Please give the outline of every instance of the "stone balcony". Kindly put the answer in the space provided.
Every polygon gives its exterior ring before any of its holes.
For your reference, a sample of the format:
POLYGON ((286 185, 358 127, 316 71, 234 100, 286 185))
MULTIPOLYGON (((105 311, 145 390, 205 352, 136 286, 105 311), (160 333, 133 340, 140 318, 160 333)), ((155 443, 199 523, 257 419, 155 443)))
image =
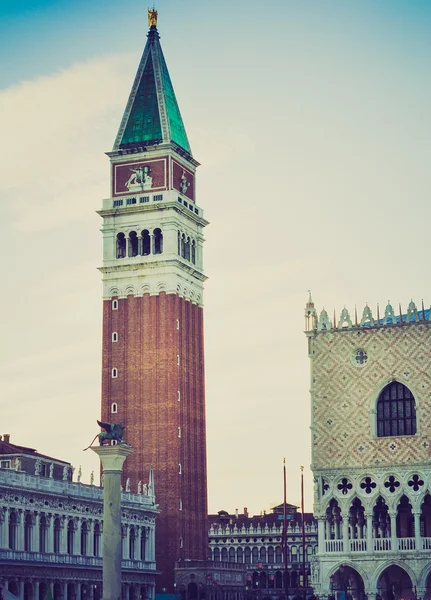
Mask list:
POLYGON ((397 538, 393 540, 392 538, 372 538, 370 549, 368 539, 349 539, 347 545, 346 549, 344 540, 340 539, 336 540, 326 540, 324 543, 324 552, 321 554, 344 554, 348 553, 385 552, 408 552, 427 551, 431 550, 431 537, 422 537, 417 539, 415 537, 397 538))
MULTIPOLYGON (((43 552, 32 552, 4 549, 0 548, 0 560, 3 565, 5 561, 18 562, 23 565, 28 564, 36 565, 39 564, 43 565, 50 564, 57 566, 66 565, 75 565, 85 567, 94 567, 98 569, 102 569, 102 557, 62 554, 43 552)), ((144 571, 156 571, 156 566, 155 562, 138 560, 122 559, 122 570, 130 569, 144 571)))

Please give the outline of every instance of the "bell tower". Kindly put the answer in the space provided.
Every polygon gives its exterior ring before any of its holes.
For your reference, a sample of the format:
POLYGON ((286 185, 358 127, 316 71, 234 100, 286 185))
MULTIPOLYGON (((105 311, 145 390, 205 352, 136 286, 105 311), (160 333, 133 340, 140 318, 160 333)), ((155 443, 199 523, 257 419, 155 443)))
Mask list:
POLYGON ((195 171, 199 164, 193 157, 159 39, 156 10, 149 10, 149 30, 144 51, 112 151, 108 153, 111 164, 110 197, 104 200, 102 209, 103 263, 101 269, 103 283, 102 421, 125 424, 125 437, 135 450, 125 463, 123 487, 129 478, 132 492, 137 492, 139 482, 148 482, 150 469, 154 467, 156 500, 160 511, 156 526, 156 563, 162 574, 159 578, 159 591, 173 592, 173 563, 179 559, 207 560, 207 504, 203 306, 203 228, 208 224, 196 199, 195 171))

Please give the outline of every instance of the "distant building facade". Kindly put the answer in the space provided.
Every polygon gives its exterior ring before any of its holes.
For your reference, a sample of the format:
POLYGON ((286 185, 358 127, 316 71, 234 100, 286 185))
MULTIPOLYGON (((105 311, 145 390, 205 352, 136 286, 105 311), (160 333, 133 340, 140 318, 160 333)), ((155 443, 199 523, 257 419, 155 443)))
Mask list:
MULTIPOLYGON (((236 563, 243 566, 246 577, 245 592, 257 593, 260 598, 278 598, 285 593, 285 572, 283 556, 283 527, 284 509, 282 504, 273 508, 270 514, 249 516, 246 508, 242 513, 229 514, 225 510, 209 516, 209 539, 210 555, 214 564, 236 563)), ((302 517, 296 506, 288 504, 286 508, 288 559, 288 585, 290 597, 303 596, 307 589, 311 594, 310 567, 311 561, 317 550, 317 525, 312 514, 305 513, 305 578, 304 573, 302 533, 302 517)))
MULTIPOLYGON (((101 538, 103 530, 103 488, 72 481, 72 468, 70 464, 38 453, 33 449, 12 444, 6 434, 0 441, 0 585, 22 600, 44 600, 49 587, 54 600, 100 600, 102 596, 102 577, 101 538)), ((154 538, 157 511, 152 486, 145 485, 144 493, 134 494, 125 491, 122 496, 123 556, 123 600, 152 600, 154 596, 156 573, 154 538)))
POLYGON ((410 303, 405 314, 388 304, 381 316, 366 306, 360 319, 344 308, 339 318, 330 318, 324 309, 318 317, 311 296, 305 311, 309 355, 311 363, 312 465, 315 484, 314 510, 319 527, 319 550, 312 569, 314 586, 321 596, 336 596, 340 598, 393 600, 431 597, 431 476, 430 459, 431 425, 431 313, 410 303))

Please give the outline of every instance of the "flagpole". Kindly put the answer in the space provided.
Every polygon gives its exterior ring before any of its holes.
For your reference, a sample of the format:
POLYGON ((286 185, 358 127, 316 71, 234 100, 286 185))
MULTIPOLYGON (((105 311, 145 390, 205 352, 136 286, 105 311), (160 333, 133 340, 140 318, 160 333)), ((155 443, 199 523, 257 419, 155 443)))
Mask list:
POLYGON ((283 517, 284 517, 283 524, 283 543, 284 565, 284 579, 286 599, 287 600, 289 599, 288 563, 288 556, 287 533, 287 495, 286 474, 286 470, 285 457, 283 460, 283 480, 284 484, 283 517))
POLYGON ((301 466, 301 503, 302 537, 303 559, 303 577, 304 595, 304 599, 308 598, 307 597, 307 582, 308 584, 306 573, 306 550, 305 529, 304 506, 304 478, 303 471, 305 467, 301 466))

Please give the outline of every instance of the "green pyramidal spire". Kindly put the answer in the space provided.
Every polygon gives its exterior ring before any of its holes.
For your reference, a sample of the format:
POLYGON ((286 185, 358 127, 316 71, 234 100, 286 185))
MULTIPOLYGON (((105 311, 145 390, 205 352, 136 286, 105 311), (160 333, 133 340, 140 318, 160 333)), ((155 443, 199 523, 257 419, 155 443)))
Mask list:
POLYGON ((191 150, 172 84, 159 40, 159 35, 155 24, 151 24, 147 41, 113 149, 115 151, 124 148, 174 142, 184 150, 191 154, 191 150))

